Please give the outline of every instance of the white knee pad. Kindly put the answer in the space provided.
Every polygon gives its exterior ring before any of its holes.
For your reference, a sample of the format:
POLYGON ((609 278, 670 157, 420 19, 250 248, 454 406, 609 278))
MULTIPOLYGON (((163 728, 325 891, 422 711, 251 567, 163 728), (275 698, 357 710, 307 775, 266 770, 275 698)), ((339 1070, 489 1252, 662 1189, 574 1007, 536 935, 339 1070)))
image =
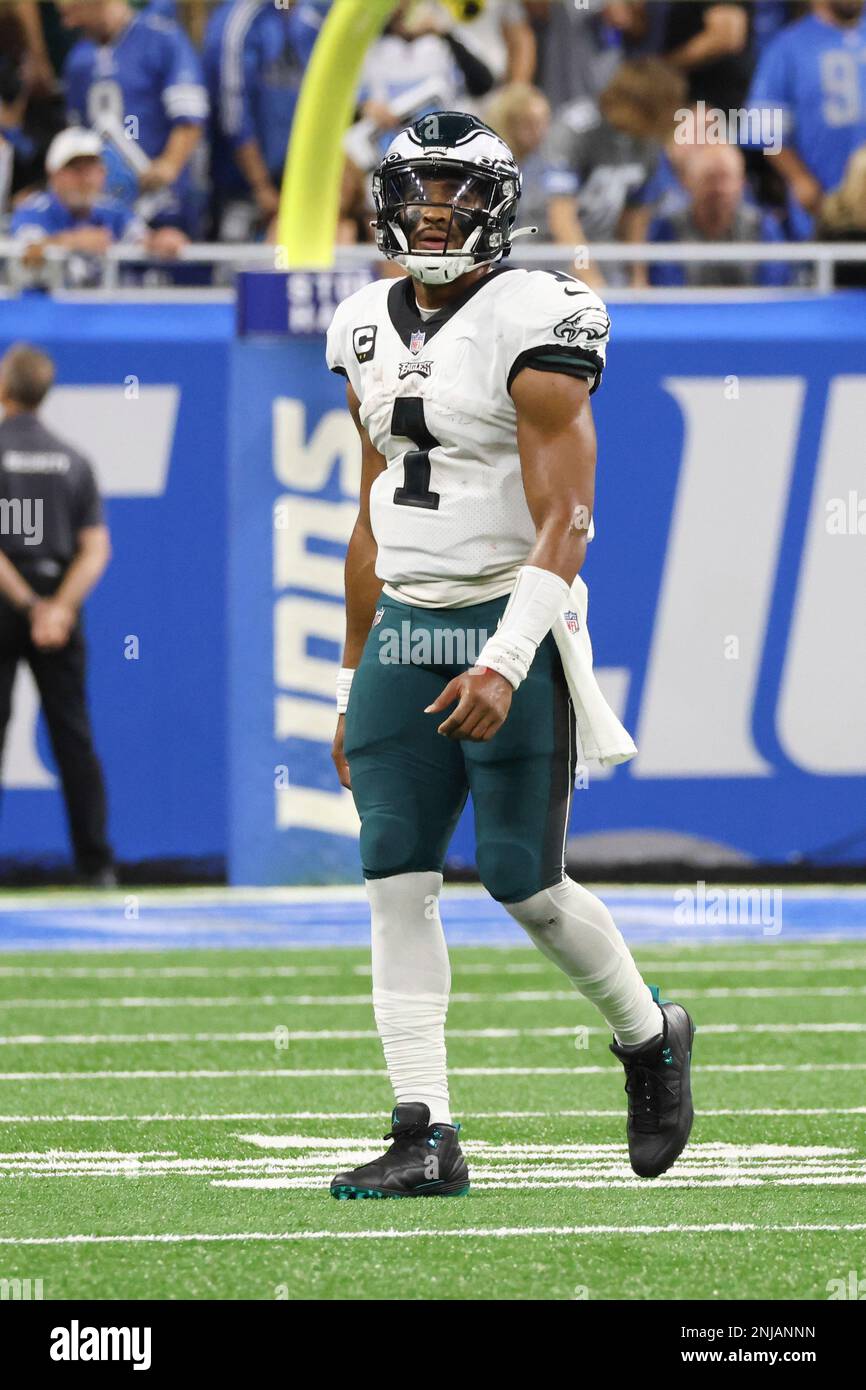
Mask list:
POLYGON ((562 882, 519 903, 504 904, 507 910, 526 931, 537 947, 571 979, 577 989, 597 1007, 622 1043, 630 1045, 644 1041, 662 1031, 661 1014, 606 906, 599 898, 566 877, 562 882))

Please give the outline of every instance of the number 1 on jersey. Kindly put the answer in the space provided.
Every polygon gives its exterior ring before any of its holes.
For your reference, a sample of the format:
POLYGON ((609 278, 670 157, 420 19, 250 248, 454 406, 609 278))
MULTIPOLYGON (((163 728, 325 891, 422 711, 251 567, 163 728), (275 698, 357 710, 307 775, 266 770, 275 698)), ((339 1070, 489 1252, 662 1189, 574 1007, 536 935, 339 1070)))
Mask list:
POLYGON ((391 428, 392 435, 408 438, 418 445, 417 449, 407 451, 403 457, 404 483, 394 491, 394 504, 417 507, 434 510, 439 508, 440 495, 429 488, 431 473, 429 452, 440 443, 428 430, 425 419, 423 398, 417 397, 398 397, 395 401, 392 415, 391 428))

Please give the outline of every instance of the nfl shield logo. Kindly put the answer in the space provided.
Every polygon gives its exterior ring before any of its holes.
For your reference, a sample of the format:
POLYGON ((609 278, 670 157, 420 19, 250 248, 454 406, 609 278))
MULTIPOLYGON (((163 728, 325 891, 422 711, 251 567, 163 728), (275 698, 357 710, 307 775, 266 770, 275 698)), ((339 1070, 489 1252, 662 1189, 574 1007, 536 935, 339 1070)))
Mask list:
POLYGON ((579 621, 577 613, 572 610, 564 612, 564 616, 568 630, 573 634, 577 633, 579 629, 579 621))
POLYGON ((426 334, 425 330, 414 330, 411 335, 409 347, 412 354, 417 355, 421 350, 424 345, 426 334))
POLYGON ((384 614, 384 608, 380 607, 376 611, 373 619, 372 626, 374 627, 379 624, 384 614))

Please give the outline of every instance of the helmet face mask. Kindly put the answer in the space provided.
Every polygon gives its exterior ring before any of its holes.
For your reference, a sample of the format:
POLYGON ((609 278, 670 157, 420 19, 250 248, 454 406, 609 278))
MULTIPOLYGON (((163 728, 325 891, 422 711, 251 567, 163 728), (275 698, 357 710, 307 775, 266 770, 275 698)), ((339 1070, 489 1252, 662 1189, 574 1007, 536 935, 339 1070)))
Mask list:
POLYGON ((507 146, 476 118, 460 113, 434 113, 403 132, 393 142, 373 179, 377 243, 381 252, 402 265, 416 278, 428 284, 444 284, 508 254, 520 188, 520 174, 507 146))

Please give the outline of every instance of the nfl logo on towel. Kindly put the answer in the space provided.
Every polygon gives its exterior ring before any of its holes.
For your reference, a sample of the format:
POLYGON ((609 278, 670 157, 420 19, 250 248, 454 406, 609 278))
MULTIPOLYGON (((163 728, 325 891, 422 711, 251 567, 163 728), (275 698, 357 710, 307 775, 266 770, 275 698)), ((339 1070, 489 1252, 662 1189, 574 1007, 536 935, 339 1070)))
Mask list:
POLYGON ((412 354, 417 355, 421 350, 425 343, 426 333, 424 330, 414 330, 411 335, 409 347, 412 354))
POLYGON ((569 631, 573 634, 577 633, 579 629, 579 623, 578 614, 572 610, 564 612, 564 618, 569 631))

